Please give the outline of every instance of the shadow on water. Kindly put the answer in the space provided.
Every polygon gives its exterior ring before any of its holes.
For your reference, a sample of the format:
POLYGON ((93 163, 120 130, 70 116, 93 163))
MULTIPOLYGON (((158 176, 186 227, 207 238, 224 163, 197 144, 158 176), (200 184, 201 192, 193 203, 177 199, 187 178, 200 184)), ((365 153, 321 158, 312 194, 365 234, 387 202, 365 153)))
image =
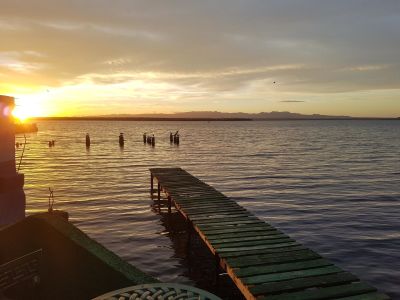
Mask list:
POLYGON ((188 278, 194 282, 196 287, 206 290, 226 300, 240 300, 245 299, 228 275, 217 266, 215 257, 198 235, 189 225, 185 218, 177 211, 173 207, 171 213, 168 213, 168 201, 165 199, 157 200, 157 197, 153 197, 152 211, 159 215, 161 223, 165 228, 172 243, 172 248, 174 251, 174 256, 179 259, 181 266, 184 271, 182 275, 188 278))

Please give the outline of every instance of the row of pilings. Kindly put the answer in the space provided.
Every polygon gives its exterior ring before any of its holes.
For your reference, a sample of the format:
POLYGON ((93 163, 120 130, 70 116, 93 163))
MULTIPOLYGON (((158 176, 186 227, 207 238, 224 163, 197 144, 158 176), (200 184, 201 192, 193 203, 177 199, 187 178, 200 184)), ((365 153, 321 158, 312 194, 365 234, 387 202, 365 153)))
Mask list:
POLYGON ((170 136, 170 143, 173 144, 179 145, 180 141, 180 136, 179 138, 178 130, 174 135, 171 131, 170 136))
POLYGON ((143 142, 144 144, 148 144, 154 147, 155 145, 155 138, 154 134, 150 135, 149 135, 146 133, 144 133, 143 136, 143 142))
MULTIPOLYGON (((144 144, 148 144, 152 146, 155 146, 155 138, 154 134, 150 134, 144 133, 143 136, 143 142, 144 144)), ((170 134, 170 144, 172 144, 179 145, 180 141, 180 137, 177 131, 174 135, 171 131, 170 134)), ((123 133, 120 133, 118 140, 120 146, 123 147, 126 141, 123 133)), ((87 133, 85 139, 85 144, 88 149, 91 145, 91 139, 89 133, 87 133)), ((50 141, 49 143, 49 147, 51 147, 55 145, 55 141, 50 141)))

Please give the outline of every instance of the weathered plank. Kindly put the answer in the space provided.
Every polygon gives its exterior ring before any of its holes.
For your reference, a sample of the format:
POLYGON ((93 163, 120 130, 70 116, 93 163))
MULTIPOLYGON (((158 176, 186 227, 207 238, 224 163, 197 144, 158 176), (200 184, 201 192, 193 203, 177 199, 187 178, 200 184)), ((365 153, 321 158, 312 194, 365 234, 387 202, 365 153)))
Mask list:
POLYGON ((215 229, 206 229, 202 230, 208 235, 225 234, 231 233, 250 232, 260 232, 275 231, 275 228, 274 228, 265 224, 261 225, 257 224, 258 225, 238 226, 233 228, 215 229))
POLYGON ((276 248, 299 245, 298 243, 293 241, 294 242, 286 242, 269 244, 253 246, 245 246, 239 247, 241 246, 235 247, 226 247, 216 248, 216 249, 219 254, 223 254, 229 252, 239 252, 255 250, 259 250, 276 248))
POLYGON ((255 255, 249 255, 244 257, 234 258, 228 258, 227 261, 232 268, 249 267, 247 266, 266 265, 272 264, 285 263, 295 261, 301 261, 319 258, 322 256, 310 250, 306 249, 307 250, 298 250, 286 252, 278 253, 274 253, 255 255))
POLYGON ((208 239, 211 243, 215 244, 230 243, 241 242, 252 241, 256 241, 269 240, 276 239, 289 238, 287 235, 281 234, 266 235, 260 234, 261 235, 251 236, 246 235, 244 236, 237 236, 230 238, 220 238, 208 239))
POLYGON ((359 295, 347 297, 339 298, 336 299, 340 300, 390 300, 389 296, 385 295, 386 294, 375 292, 377 293, 370 293, 359 295))
POLYGON ((294 242, 296 241, 288 237, 279 237, 281 238, 274 239, 270 239, 251 241, 239 241, 235 242, 217 243, 212 243, 213 247, 217 249, 235 247, 235 248, 239 247, 256 246, 260 246, 273 244, 286 243, 290 242, 294 242))
POLYGON ((358 281, 358 278, 354 275, 350 273, 344 272, 339 273, 319 276, 315 276, 303 278, 298 278, 290 280, 268 283, 260 284, 255 286, 249 287, 252 294, 256 296, 266 294, 264 295, 269 295, 276 294, 284 292, 288 292, 315 287, 331 286, 358 281))
POLYGON ((279 245, 272 247, 264 249, 260 249, 243 251, 220 253, 219 254, 222 259, 228 259, 234 257, 240 257, 252 255, 259 255, 273 253, 279 253, 288 252, 296 250, 306 249, 305 247, 300 244, 290 245, 283 244, 279 244, 279 245))
POLYGON ((291 271, 312 269, 312 268, 328 266, 333 265, 333 264, 325 259, 316 259, 307 261, 284 263, 283 264, 267 265, 254 266, 248 267, 238 268, 234 271, 238 277, 246 277, 264 274, 268 274, 275 273, 291 271))
POLYGON ((259 223, 259 219, 253 216, 249 215, 245 216, 233 217, 223 218, 217 219, 208 221, 208 222, 203 220, 197 221, 198 220, 194 221, 193 219, 193 223, 199 226, 204 226, 204 228, 208 227, 212 227, 216 226, 234 224, 238 224, 255 223, 259 223), (258 222, 253 222, 256 221, 258 222))
POLYGON ((306 277, 337 273, 342 272, 341 268, 334 266, 329 266, 325 267, 303 270, 299 270, 279 273, 251 276, 242 278, 242 281, 247 285, 262 284, 260 283, 274 282, 286 280, 306 277))
POLYGON ((282 235, 283 233, 279 231, 274 228, 270 228, 269 230, 257 231, 243 232, 227 233, 211 234, 207 234, 207 240, 211 241, 221 239, 234 239, 247 238, 269 236, 282 235))
POLYGON ((219 213, 211 214, 204 216, 194 216, 190 218, 192 222, 193 221, 198 221, 217 220, 223 218, 231 217, 232 218, 248 216, 251 216, 251 213, 247 211, 241 211, 237 213, 219 213))
POLYGON ((376 291, 376 289, 364 283, 353 283, 351 284, 340 285, 336 286, 319 288, 315 289, 296 292, 289 293, 285 293, 280 295, 267 296, 259 299, 276 300, 315 300, 328 299, 360 295, 367 293, 376 291))

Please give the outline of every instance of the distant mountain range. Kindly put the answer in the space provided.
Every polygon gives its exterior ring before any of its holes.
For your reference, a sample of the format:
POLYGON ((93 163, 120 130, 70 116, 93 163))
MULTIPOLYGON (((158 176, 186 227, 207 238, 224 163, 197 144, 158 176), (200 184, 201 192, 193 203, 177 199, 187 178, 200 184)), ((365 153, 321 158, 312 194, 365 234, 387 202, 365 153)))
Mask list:
POLYGON ((271 112, 251 113, 246 113, 240 112, 234 113, 230 113, 214 111, 192 111, 188 112, 183 112, 168 114, 129 114, 107 115, 100 117, 125 118, 152 118, 195 119, 238 119, 261 120, 276 120, 299 119, 349 119, 352 117, 346 116, 335 116, 321 115, 317 114, 309 115, 287 112, 279 112, 275 111, 271 112))
POLYGON ((230 113, 214 111, 192 111, 190 112, 183 112, 168 114, 162 114, 158 113, 152 114, 115 114, 95 116, 73 117, 52 117, 34 118, 37 120, 43 120, 47 119, 54 120, 130 120, 337 120, 360 119, 396 119, 394 118, 362 118, 347 116, 335 116, 315 114, 310 115, 287 112, 279 112, 275 111, 271 112, 251 113, 244 113, 240 112, 236 113, 230 113))
POLYGON ((109 115, 103 117, 117 117, 156 118, 172 118, 195 119, 240 119, 263 120, 269 120, 273 119, 276 120, 299 119, 352 119, 348 116, 332 116, 316 114, 310 115, 301 114, 297 113, 285 112, 278 112, 274 111, 272 112, 250 113, 244 113, 240 112, 236 113, 230 113, 214 111, 192 111, 190 112, 182 112, 170 114, 147 114, 125 115, 109 115))

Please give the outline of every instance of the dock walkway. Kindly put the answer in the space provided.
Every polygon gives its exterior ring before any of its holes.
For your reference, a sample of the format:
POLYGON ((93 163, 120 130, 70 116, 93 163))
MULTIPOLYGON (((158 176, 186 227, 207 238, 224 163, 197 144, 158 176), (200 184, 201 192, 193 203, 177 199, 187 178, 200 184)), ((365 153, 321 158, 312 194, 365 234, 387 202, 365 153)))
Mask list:
POLYGON ((391 298, 381 293, 377 292, 376 288, 362 282, 354 275, 344 271, 315 252, 307 248, 265 222, 259 219, 244 208, 212 187, 180 168, 151 168, 151 193, 154 194, 154 179, 158 186, 157 191, 159 200, 161 191, 165 193, 168 199, 169 213, 172 205, 182 214, 215 256, 217 263, 230 277, 246 299, 291 300, 316 299, 369 300, 385 300, 391 298))

